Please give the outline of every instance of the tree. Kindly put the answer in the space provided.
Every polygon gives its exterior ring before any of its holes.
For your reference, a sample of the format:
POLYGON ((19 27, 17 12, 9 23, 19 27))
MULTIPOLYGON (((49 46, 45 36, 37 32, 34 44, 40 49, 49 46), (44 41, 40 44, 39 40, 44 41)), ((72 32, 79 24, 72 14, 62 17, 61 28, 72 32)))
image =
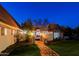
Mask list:
POLYGON ((28 32, 25 34, 25 41, 27 42, 31 42, 33 40, 29 38, 32 37, 28 34, 33 30, 33 26, 32 19, 30 18, 26 20, 22 25, 22 29, 28 32))
POLYGON ((34 22, 35 26, 40 27, 38 26, 42 26, 42 19, 40 17, 38 20, 34 19, 34 22))
POLYGON ((34 20, 35 26, 47 26, 49 24, 48 19, 41 20, 43 19, 39 18, 37 21, 36 19, 34 20))
POLYGON ((43 22, 41 18, 39 19, 38 20, 38 26, 42 26, 42 22, 43 22))
POLYGON ((73 29, 69 27, 65 27, 65 31, 66 29, 65 33, 66 35, 71 36, 73 32, 73 29))
POLYGON ((22 25, 23 30, 24 29, 31 30, 33 29, 33 26, 31 18, 27 19, 22 25))
POLYGON ((43 26, 47 26, 49 24, 48 19, 44 19, 44 20, 43 24, 42 22, 43 26))
POLYGON ((32 20, 34 21, 34 25, 37 26, 38 26, 37 20, 36 19, 32 20))
POLYGON ((79 26, 77 26, 74 30, 74 34, 76 35, 76 39, 79 39, 79 26))
POLYGON ((75 33, 79 34, 79 27, 78 25, 75 29, 75 33))

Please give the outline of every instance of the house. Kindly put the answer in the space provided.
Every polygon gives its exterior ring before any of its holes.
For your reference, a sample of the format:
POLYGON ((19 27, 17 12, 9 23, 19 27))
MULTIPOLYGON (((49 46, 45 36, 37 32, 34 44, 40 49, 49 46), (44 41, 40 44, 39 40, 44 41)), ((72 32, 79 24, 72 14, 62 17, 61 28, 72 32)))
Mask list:
POLYGON ((36 28, 35 31, 35 35, 34 35, 36 40, 38 40, 45 41, 43 40, 47 39, 48 34, 47 36, 48 33, 46 32, 48 32, 47 27, 43 26, 38 26, 40 27, 34 27, 36 28), (40 39, 37 39, 38 38, 40 39))
POLYGON ((41 26, 39 27, 41 34, 42 38, 40 39, 43 41, 52 41, 57 39, 58 40, 63 38, 63 33, 61 29, 62 29, 59 25, 55 24, 50 24, 46 26, 41 26))
POLYGON ((9 46, 16 43, 17 41, 15 35, 17 33, 22 32, 22 30, 21 30, 19 25, 11 15, 0 5, 0 53, 4 50, 9 46))
POLYGON ((53 36, 53 40, 58 39, 62 39, 63 37, 63 31, 61 29, 63 28, 57 24, 49 24, 48 27, 48 31, 51 32, 52 32, 53 36))

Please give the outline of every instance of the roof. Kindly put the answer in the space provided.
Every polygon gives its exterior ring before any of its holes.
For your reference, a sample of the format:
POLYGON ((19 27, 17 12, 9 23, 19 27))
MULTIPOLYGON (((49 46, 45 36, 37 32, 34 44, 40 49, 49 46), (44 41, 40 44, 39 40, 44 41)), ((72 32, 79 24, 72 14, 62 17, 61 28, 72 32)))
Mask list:
POLYGON ((34 26, 35 30, 38 29, 40 29, 42 31, 47 31, 49 29, 45 26, 41 26, 37 27, 39 26, 34 26))
POLYGON ((19 24, 16 22, 16 20, 4 9, 0 4, 0 21, 5 23, 11 26, 20 28, 19 24))
POLYGON ((48 30, 51 31, 60 31, 61 30, 59 25, 57 24, 49 24, 48 26, 48 30))

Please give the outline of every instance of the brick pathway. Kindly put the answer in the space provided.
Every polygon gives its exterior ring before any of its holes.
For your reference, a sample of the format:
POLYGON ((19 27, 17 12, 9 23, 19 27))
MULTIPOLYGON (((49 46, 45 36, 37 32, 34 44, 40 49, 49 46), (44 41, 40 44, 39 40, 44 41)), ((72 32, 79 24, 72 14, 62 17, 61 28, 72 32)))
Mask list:
POLYGON ((40 54, 43 56, 59 56, 59 54, 58 54, 54 51, 48 47, 41 41, 35 41, 36 46, 37 45, 40 50, 40 54))

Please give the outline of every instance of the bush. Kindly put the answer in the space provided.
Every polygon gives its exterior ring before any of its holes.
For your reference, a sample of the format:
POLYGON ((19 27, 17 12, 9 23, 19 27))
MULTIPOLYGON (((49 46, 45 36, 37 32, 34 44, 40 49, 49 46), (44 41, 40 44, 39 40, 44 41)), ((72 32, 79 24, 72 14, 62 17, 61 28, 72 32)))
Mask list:
POLYGON ((30 37, 27 33, 25 36, 25 40, 26 42, 30 42, 30 37))

